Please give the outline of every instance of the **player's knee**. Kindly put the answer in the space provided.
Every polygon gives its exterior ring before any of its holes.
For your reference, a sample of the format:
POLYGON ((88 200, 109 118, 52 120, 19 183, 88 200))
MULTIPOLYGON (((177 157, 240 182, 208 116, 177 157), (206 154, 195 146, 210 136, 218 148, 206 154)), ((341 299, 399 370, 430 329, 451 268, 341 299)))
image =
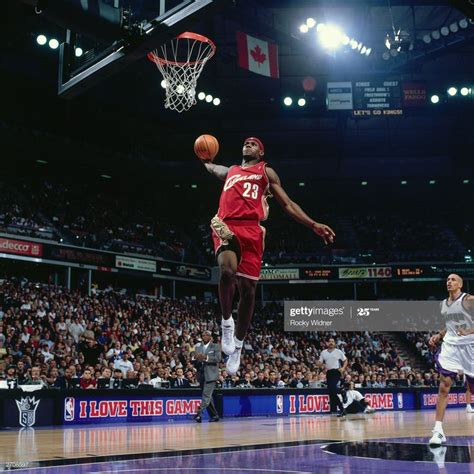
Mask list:
POLYGON ((447 378, 444 378, 440 383, 439 390, 439 394, 445 396, 447 396, 449 393, 452 383, 451 379, 447 378))
POLYGON ((229 265, 221 265, 220 268, 221 279, 225 281, 231 281, 235 279, 236 275, 236 271, 229 265))
POLYGON ((247 282, 241 286, 241 298, 251 300, 255 298, 256 288, 253 282, 247 282))

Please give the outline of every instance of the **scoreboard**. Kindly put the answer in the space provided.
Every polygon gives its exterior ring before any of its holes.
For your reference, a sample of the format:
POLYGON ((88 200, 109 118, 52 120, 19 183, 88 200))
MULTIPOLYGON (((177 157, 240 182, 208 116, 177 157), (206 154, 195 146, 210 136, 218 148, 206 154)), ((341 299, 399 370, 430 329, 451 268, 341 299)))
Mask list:
POLYGON ((374 116, 403 115, 402 104, 402 93, 400 80, 371 80, 369 81, 358 81, 354 83, 353 94, 353 112, 354 116, 374 116))

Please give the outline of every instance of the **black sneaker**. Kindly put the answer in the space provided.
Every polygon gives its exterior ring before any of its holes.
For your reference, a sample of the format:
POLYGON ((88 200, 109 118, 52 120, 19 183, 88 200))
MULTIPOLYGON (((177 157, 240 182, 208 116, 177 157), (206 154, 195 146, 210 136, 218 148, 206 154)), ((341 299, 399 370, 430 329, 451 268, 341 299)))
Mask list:
POLYGON ((346 415, 345 409, 344 411, 338 413, 337 416, 338 417, 345 417, 346 415))
POLYGON ((221 419, 217 416, 215 416, 211 418, 210 417, 209 422, 217 422, 221 419))
POLYGON ((193 418, 197 423, 201 423, 202 422, 202 418, 200 414, 196 414, 193 418))

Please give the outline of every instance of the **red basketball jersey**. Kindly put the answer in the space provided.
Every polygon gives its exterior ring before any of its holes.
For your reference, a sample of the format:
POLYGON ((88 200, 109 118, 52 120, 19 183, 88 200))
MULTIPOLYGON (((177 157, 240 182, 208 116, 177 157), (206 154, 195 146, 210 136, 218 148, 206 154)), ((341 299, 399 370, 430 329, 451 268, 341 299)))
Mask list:
POLYGON ((260 161, 253 166, 245 167, 235 165, 229 168, 226 180, 220 197, 218 215, 222 219, 240 219, 261 221, 266 219, 268 215, 268 207, 267 198, 269 195, 269 181, 266 173, 266 169, 267 162, 260 161))

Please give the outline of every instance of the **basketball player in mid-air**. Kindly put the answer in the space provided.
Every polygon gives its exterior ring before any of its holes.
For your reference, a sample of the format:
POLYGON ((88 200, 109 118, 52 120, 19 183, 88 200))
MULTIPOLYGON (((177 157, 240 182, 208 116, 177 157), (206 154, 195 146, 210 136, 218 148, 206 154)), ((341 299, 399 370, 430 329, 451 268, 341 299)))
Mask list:
POLYGON ((246 138, 243 147, 241 164, 228 167, 205 162, 205 166, 210 173, 225 182, 220 199, 218 213, 211 221, 212 236, 220 272, 219 295, 222 313, 222 351, 230 356, 227 361, 227 371, 233 375, 238 371, 243 342, 252 318, 254 309, 256 287, 259 279, 264 248, 265 229, 259 223, 267 218, 268 210, 267 198, 272 194, 288 215, 311 230, 322 238, 326 244, 333 242, 335 234, 331 228, 312 219, 297 204, 291 200, 282 187, 278 175, 263 159, 264 153, 264 144, 257 137, 246 138), (238 312, 236 328, 232 315, 234 292, 237 285, 239 292, 238 312))
POLYGON ((436 358, 437 369, 440 373, 440 383, 436 409, 436 421, 433 431, 433 435, 429 441, 430 445, 438 446, 447 441, 442 426, 448 400, 449 393, 454 378, 459 372, 464 374, 471 393, 474 391, 474 296, 462 292, 463 280, 458 274, 450 274, 447 279, 448 298, 443 301, 441 307, 441 314, 446 323, 446 328, 430 338, 429 344, 433 346, 442 341, 441 349, 436 358))

